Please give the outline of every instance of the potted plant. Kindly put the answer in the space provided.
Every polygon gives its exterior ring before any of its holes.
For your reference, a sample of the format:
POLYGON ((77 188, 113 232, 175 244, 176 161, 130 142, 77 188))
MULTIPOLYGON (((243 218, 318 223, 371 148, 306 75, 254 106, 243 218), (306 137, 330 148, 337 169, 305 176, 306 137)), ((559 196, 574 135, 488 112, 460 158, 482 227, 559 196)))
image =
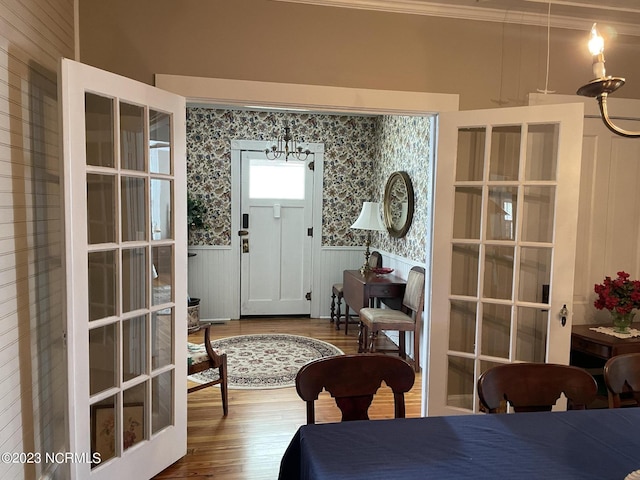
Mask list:
POLYGON ((187 200, 187 223, 189 228, 193 230, 206 228, 205 218, 207 213, 207 209, 202 199, 195 197, 188 193, 187 200))
MULTIPOLYGON (((206 224, 205 220, 207 209, 204 203, 201 199, 188 194, 187 197, 187 224, 189 230, 201 229, 206 228, 206 224)), ((190 297, 188 294, 188 331, 191 333, 199 330, 199 320, 200 322, 199 310, 200 298, 190 297)), ((194 256, 197 254, 191 254, 190 252, 189 256, 194 256)))

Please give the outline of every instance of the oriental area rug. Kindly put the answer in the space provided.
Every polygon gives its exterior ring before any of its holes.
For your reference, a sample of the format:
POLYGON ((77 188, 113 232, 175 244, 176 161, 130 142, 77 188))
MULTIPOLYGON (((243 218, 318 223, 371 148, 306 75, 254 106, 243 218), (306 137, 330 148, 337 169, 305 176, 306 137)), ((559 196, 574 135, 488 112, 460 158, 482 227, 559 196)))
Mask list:
MULTIPOLYGON (((211 342, 213 348, 223 350, 227 353, 228 373, 228 387, 238 389, 270 389, 295 386, 295 377, 299 369, 308 362, 319 358, 344 354, 341 350, 326 342, 307 337, 284 334, 257 334, 230 337, 217 340, 211 342)), ((189 376, 189 380, 198 383, 205 383, 218 377, 217 369, 211 369, 189 376)))

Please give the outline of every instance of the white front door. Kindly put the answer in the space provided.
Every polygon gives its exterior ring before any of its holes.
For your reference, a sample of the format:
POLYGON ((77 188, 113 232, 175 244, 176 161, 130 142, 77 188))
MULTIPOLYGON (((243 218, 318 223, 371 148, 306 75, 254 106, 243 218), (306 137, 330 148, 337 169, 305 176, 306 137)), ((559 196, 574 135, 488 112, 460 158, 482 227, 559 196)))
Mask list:
POLYGON ((465 414, 478 412, 477 379, 482 372, 496 364, 525 361, 568 364, 569 359, 582 132, 583 104, 456 112, 440 115, 434 216, 433 257, 428 330, 428 358, 425 393, 427 415, 465 414), (565 304, 568 312, 562 315, 565 304))
POLYGON ((77 455, 88 455, 70 463, 73 479, 148 479, 186 454, 186 244, 186 149, 185 98, 141 83, 63 58, 60 72, 63 119, 65 226, 69 399, 69 450, 77 455))
POLYGON ((290 158, 287 162, 283 159, 269 160, 263 151, 243 150, 241 154, 241 210, 242 220, 238 240, 241 244, 241 315, 309 315, 310 311, 311 274, 313 174, 312 166, 314 159, 313 153, 304 161, 290 158))

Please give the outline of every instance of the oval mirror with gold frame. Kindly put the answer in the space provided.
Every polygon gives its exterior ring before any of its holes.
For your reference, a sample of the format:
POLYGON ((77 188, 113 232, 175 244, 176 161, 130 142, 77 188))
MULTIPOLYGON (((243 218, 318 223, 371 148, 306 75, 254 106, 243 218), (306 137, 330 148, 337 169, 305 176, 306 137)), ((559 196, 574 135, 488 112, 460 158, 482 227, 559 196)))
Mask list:
POLYGON ((387 230, 391 236, 398 238, 404 237, 409 229, 412 221, 414 209, 414 193, 412 183, 408 174, 403 171, 398 171, 391 174, 385 186, 384 201, 384 219, 387 230))

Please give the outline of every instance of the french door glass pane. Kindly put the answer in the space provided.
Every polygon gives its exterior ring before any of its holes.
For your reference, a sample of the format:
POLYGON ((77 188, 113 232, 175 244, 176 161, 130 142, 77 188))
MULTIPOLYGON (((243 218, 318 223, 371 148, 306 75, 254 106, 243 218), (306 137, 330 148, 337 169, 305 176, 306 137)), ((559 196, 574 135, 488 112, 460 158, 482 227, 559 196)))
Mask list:
POLYGON ((460 408, 473 409, 474 378, 474 360, 471 358, 466 358, 449 356, 448 363, 447 396, 447 405, 460 408))
POLYGON ((115 242, 116 236, 116 222, 115 218, 116 204, 116 191, 115 177, 111 175, 91 174, 87 174, 87 226, 88 244, 93 245, 103 243, 111 243, 115 242))
POLYGON ((509 358, 510 346, 511 322, 511 306, 497 304, 483 303, 481 354, 496 357, 509 358))
POLYGON ((117 296, 116 281, 116 271, 117 267, 115 250, 92 252, 88 254, 88 291, 89 321, 91 321, 116 315, 116 300, 117 296))
POLYGON ((122 371, 123 381, 127 381, 146 373, 146 316, 141 316, 122 321, 122 327, 123 363, 122 371))
POLYGON ((486 232, 486 238, 490 240, 515 240, 516 213, 517 211, 517 195, 518 191, 517 187, 493 187, 489 189, 489 198, 487 219, 486 232))
POLYGON ((146 393, 147 383, 145 382, 123 391, 123 451, 124 451, 141 441, 146 439, 146 432, 145 423, 147 406, 146 397, 146 393))
POLYGON ((85 93, 85 123, 86 145, 86 161, 87 165, 104 167, 115 167, 114 130, 114 108, 113 99, 90 93, 85 93))
POLYGON ((496 299, 512 299, 512 293, 514 262, 514 247, 504 246, 487 245, 485 248, 486 253, 485 258, 484 284, 483 293, 484 297, 496 299))
POLYGON ((154 370, 173 363, 172 352, 173 324, 173 308, 168 308, 152 314, 152 343, 151 347, 152 363, 152 369, 154 370))
POLYGON ((150 200, 152 240, 163 240, 173 238, 172 229, 172 217, 173 213, 172 204, 172 181, 160 179, 151 179, 150 200))
POLYGON ((530 242, 545 242, 549 243, 553 241, 554 214, 555 202, 555 186, 526 186, 524 189, 524 197, 522 231, 522 240, 530 242))
POLYGON ((504 126, 493 128, 491 136, 491 147, 489 171, 489 180, 496 181, 514 181, 518 180, 519 172, 519 165, 521 134, 521 126, 504 126))
POLYGON ((549 311, 536 308, 518 307, 518 314, 515 359, 519 361, 534 362, 544 362, 546 358, 547 330, 549 315, 549 311))
POLYGON ((456 167, 456 181, 482 181, 484 164, 486 128, 469 128, 467 129, 460 129, 458 133, 458 143, 456 167))
POLYGON ((153 277, 153 290, 152 305, 159 305, 171 302, 173 297, 172 292, 172 288, 173 274, 172 270, 173 262, 173 248, 170 246, 161 246, 159 247, 152 247, 153 277))
POLYGON ((149 146, 150 168, 150 173, 171 174, 171 117, 167 114, 150 109, 149 112, 149 131, 150 139, 149 146))
POLYGON ((145 170, 144 154, 145 150, 144 139, 144 107, 121 102, 120 105, 120 142, 121 164, 123 169, 141 171, 145 170))
POLYGON ((453 239, 480 239, 480 234, 482 207, 482 187, 467 187, 459 186, 455 188, 455 197, 453 225, 453 239))
POLYGON ((148 271, 147 268, 147 248, 137 248, 135 249, 126 249, 122 251, 122 307, 123 313, 145 308, 147 304, 146 300, 148 271))
POLYGON ((551 248, 522 247, 520 251, 520 265, 518 295, 518 299, 521 301, 541 303, 548 303, 549 298, 543 298, 543 290, 549 286, 551 277, 551 262, 552 252, 551 248))
POLYGON ((454 244, 452 248, 452 272, 456 272, 451 276, 451 293, 454 295, 477 296, 478 286, 479 246, 475 245, 454 244))
POLYGON ((173 371, 164 372, 153 378, 152 383, 152 435, 166 427, 172 425, 173 419, 173 398, 172 394, 173 388, 173 371))
POLYGON ((116 456, 116 412, 115 408, 116 402, 116 396, 112 396, 96 404, 91 406, 91 417, 90 421, 91 439, 91 446, 92 454, 97 452, 100 456, 100 463, 92 463, 91 467, 92 469, 112 458, 116 456))
POLYGON ((111 324, 89 330, 89 366, 90 388, 90 396, 112 387, 116 386, 117 382, 116 374, 117 370, 117 346, 116 348, 117 337, 116 324, 111 324))
POLYGON ((476 302, 471 302, 452 300, 450 304, 449 350, 470 353, 474 353, 475 346, 476 324, 476 302))
POLYGON ((145 179, 134 177, 121 177, 121 205, 122 227, 122 241, 143 241, 147 239, 147 233, 146 210, 145 205, 146 201, 145 188, 145 179))
POLYGON ((525 180, 551 181, 556 179, 557 155, 558 146, 559 124, 541 124, 539 125, 529 125, 528 129, 527 146, 527 161, 525 171, 525 180))

